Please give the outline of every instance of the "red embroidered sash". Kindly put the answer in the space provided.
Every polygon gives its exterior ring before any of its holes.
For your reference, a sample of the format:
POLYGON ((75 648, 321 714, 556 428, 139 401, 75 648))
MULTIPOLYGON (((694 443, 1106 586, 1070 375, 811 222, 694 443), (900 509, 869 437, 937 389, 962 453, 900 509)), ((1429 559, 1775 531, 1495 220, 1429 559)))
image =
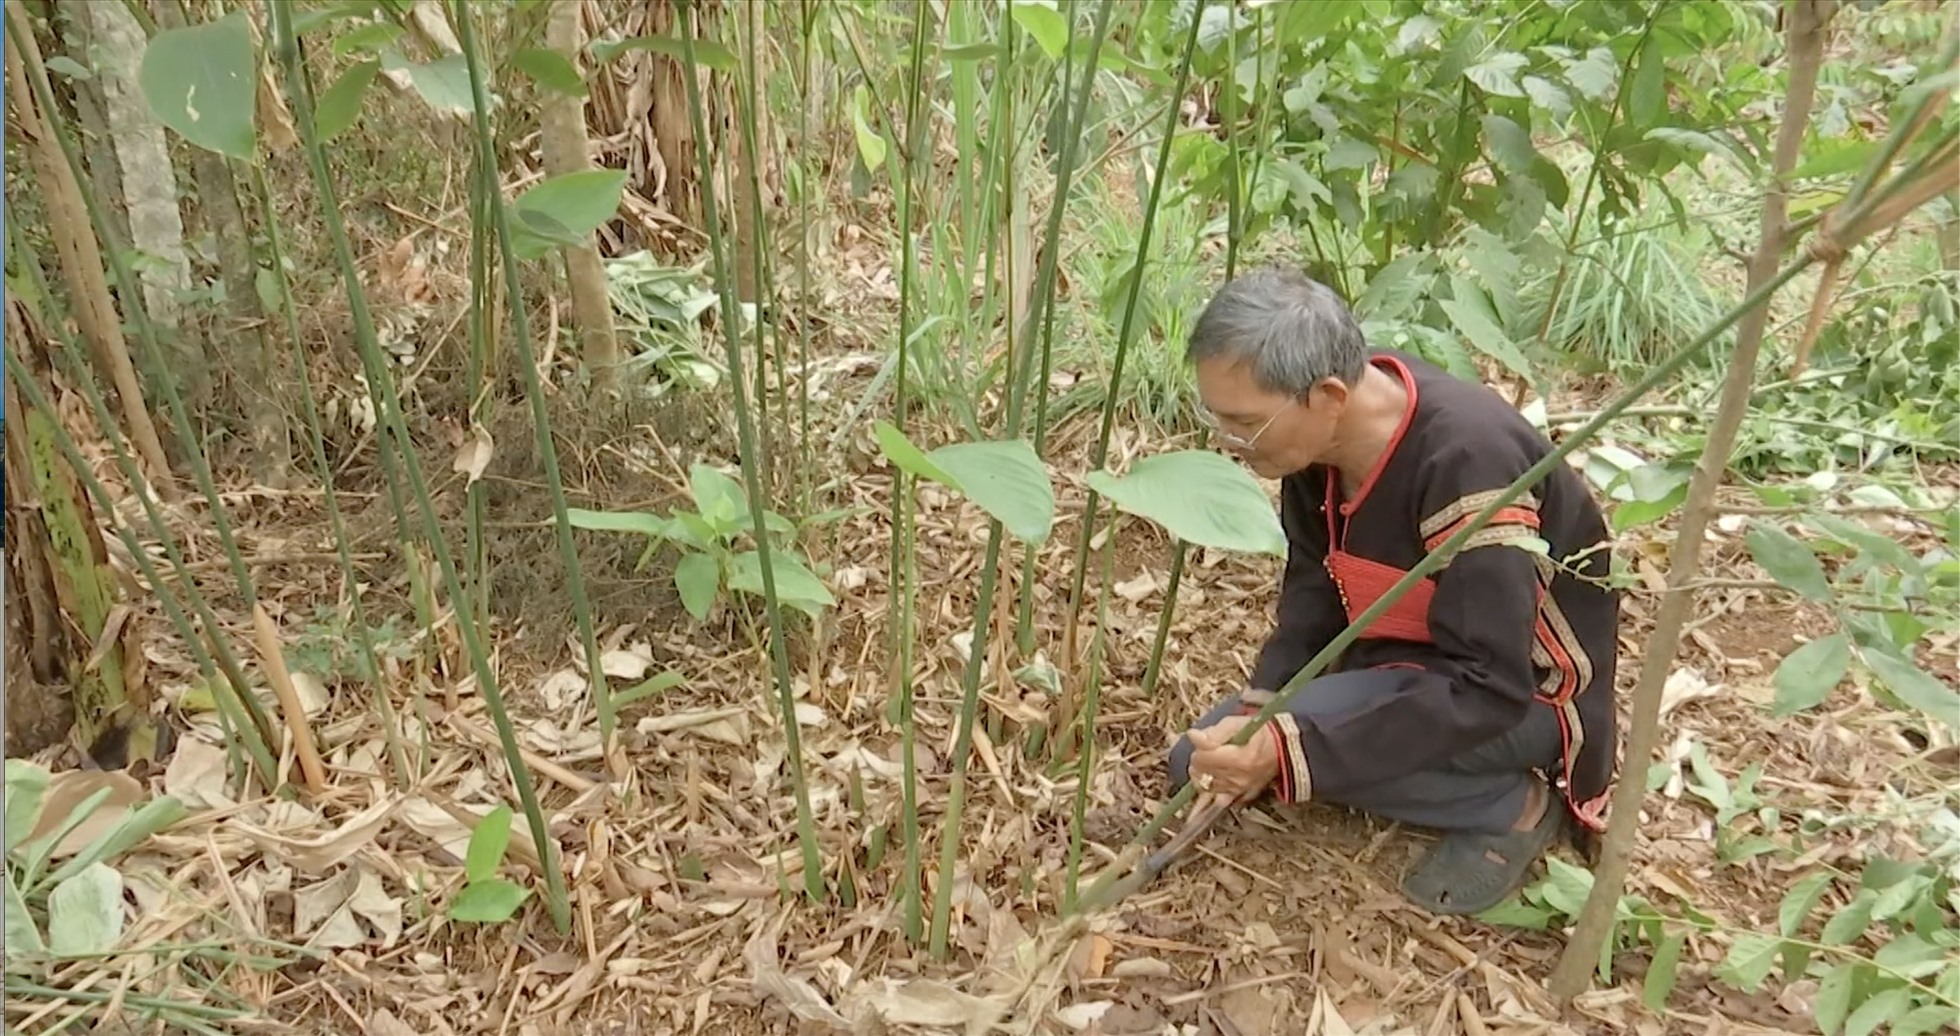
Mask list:
MULTIPOLYGON (((1403 570, 1339 550, 1333 550, 1328 554, 1327 567, 1341 598, 1350 624, 1354 622, 1407 573, 1403 570)), ((1361 633, 1362 637, 1406 640, 1422 643, 1432 643, 1427 617, 1436 588, 1432 579, 1424 578, 1403 595, 1361 633)))

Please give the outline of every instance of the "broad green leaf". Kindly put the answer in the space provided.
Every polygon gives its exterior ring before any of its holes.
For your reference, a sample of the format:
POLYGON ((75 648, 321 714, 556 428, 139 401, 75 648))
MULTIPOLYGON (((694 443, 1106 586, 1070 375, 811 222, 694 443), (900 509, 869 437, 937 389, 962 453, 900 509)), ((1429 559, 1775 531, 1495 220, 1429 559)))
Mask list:
MULTIPOLYGON (((819 607, 835 605, 835 600, 828 588, 801 560, 780 550, 771 551, 771 567, 778 598, 807 612, 819 607)), ((764 590, 759 552, 752 550, 733 556, 727 583, 731 589, 764 597, 764 590)))
MULTIPOLYGON (((616 170, 596 169, 563 174, 546 179, 527 190, 516 199, 513 208, 518 215, 540 217, 565 230, 578 243, 587 240, 590 234, 616 214, 628 173, 616 170)), ((527 240, 524 235, 517 235, 512 247, 521 258, 537 258, 551 249, 542 242, 527 240)))
POLYGON ((1280 6, 1276 24, 1276 42, 1282 45, 1296 41, 1310 46, 1343 26, 1364 5, 1358 0, 1315 0, 1307 3, 1288 3, 1280 6))
POLYGON ((722 526, 731 520, 738 521, 745 529, 749 522, 749 502, 745 491, 737 481, 725 473, 709 465, 697 462, 690 466, 690 491, 697 512, 713 525, 722 526))
POLYGON ((1814 1003, 1815 1019, 1823 1036, 1835 1036, 1849 1015, 1856 986, 1859 965, 1846 963, 1833 966, 1821 979, 1814 1003))
POLYGON ((887 152, 886 141, 869 124, 867 113, 868 107, 868 96, 865 86, 861 84, 854 91, 852 114, 855 136, 861 159, 867 171, 875 173, 881 167, 887 152))
POLYGON ((1139 459, 1122 477, 1103 470, 1086 475, 1088 485, 1123 511, 1158 524, 1183 541, 1211 548, 1286 556, 1287 542, 1274 505, 1260 485, 1243 467, 1219 453, 1207 450, 1184 450, 1139 459))
POLYGON ((1643 993, 1643 1003, 1656 1014, 1662 1013, 1676 981, 1678 965, 1685 942, 1685 933, 1675 932, 1666 936, 1656 948, 1646 975, 1643 993))
POLYGON ((1904 913, 1932 883, 1932 877, 1916 873, 1900 881, 1883 888, 1873 907, 1872 916, 1875 921, 1890 920, 1904 913))
POLYGON ((1650 34, 1638 59, 1628 89, 1627 110, 1630 121, 1636 127, 1650 126, 1657 122, 1664 111, 1666 99, 1665 86, 1666 69, 1659 34, 1650 34))
POLYGON ((873 429, 888 460, 916 476, 939 482, 963 495, 1025 542, 1043 543, 1051 531, 1056 506, 1049 474, 1029 443, 1020 439, 947 444, 923 454, 891 423, 879 420, 873 429))
POLYGON ((950 62, 974 62, 993 59, 1001 54, 1001 46, 994 43, 970 43, 946 47, 939 52, 940 59, 950 62))
POLYGON ((1847 945, 1862 936, 1871 924, 1873 909, 1879 894, 1869 889, 1862 889, 1846 906, 1830 916, 1824 927, 1820 939, 1821 943, 1828 946, 1847 945))
POLYGON ((1807 876, 1792 886, 1779 907, 1779 932, 1787 937, 1796 935, 1811 912, 1831 886, 1833 876, 1827 871, 1820 871, 1807 876))
POLYGON ((1781 586, 1811 599, 1826 602, 1833 598, 1827 574, 1811 548, 1805 543, 1774 525, 1755 523, 1746 534, 1745 540, 1754 559, 1781 586))
POLYGON ((1593 876, 1590 871, 1573 865, 1555 857, 1547 857, 1547 878, 1543 888, 1544 899, 1547 904, 1568 917, 1577 917, 1581 912, 1593 886, 1593 876))
POLYGON ((1380 157, 1375 147, 1371 144, 1343 135, 1332 144, 1321 162, 1323 170, 1330 172, 1336 171, 1365 169, 1374 164, 1380 157))
MULTIPOLYGON (((686 44, 680 37, 648 35, 615 41, 594 41, 589 48, 596 63, 606 64, 622 53, 638 50, 654 52, 680 62, 687 61, 686 44)), ((696 39, 692 43, 695 63, 723 72, 736 72, 740 64, 735 53, 723 44, 712 40, 696 39)))
POLYGON ((460 54, 453 54, 428 63, 411 63, 397 51, 389 50, 382 53, 382 70, 406 72, 413 90, 430 106, 438 110, 469 114, 475 111, 474 94, 465 57, 460 54))
POLYGON ((256 148, 257 61, 247 14, 239 9, 215 21, 158 32, 147 45, 138 72, 138 86, 157 119, 199 147, 238 159, 250 159, 256 148))
POLYGON ((1464 75, 1482 90, 1495 95, 1509 97, 1526 97, 1525 90, 1520 86, 1517 76, 1527 64, 1526 58, 1519 54, 1506 52, 1495 55, 1486 60, 1470 66, 1464 70, 1464 75))
POLYGON ((366 60, 350 67, 337 78, 320 96, 315 109, 315 129, 321 141, 330 141, 353 126, 359 119, 365 95, 380 70, 380 63, 376 60, 366 60))
POLYGON ((563 55, 551 50, 539 48, 523 48, 511 57, 513 65, 540 85, 559 93, 574 97, 586 97, 588 90, 576 67, 563 55))
POLYGON ((1542 931, 1549 929, 1558 916, 1553 912, 1525 902, 1519 897, 1514 895, 1497 906, 1477 915, 1478 919, 1490 924, 1542 931))
POLYGON ((1033 38, 1050 59, 1059 59, 1068 43, 1070 30, 1064 17, 1050 0, 1010 0, 1010 14, 1016 25, 1033 38))
POLYGON ((4 934, 5 953, 10 960, 21 955, 39 954, 45 951, 46 947, 39 930, 20 891, 13 872, 10 867, 5 874, 4 934))
POLYGON ((392 22, 382 21, 357 27, 335 38, 332 47, 332 52, 337 58, 356 53, 380 53, 402 35, 404 30, 392 22))
POLYGON ((6 759, 5 764, 5 848, 10 855, 18 844, 34 830, 39 819, 51 777, 47 769, 23 759, 6 759))
POLYGON ((1521 82, 1533 104, 1549 111, 1555 118, 1562 121, 1572 113, 1572 103, 1570 97, 1564 89, 1551 81, 1535 75, 1526 75, 1521 82))
POLYGON ((1634 494, 1632 499, 1614 509, 1612 519, 1613 528, 1618 531, 1657 520, 1673 512, 1685 499, 1691 472, 1665 462, 1653 462, 1640 465, 1626 473, 1626 487, 1634 494))
POLYGON ((114 948, 122 933, 125 907, 123 899, 124 879, 118 871, 102 863, 94 863, 56 884, 48 896, 48 947, 54 954, 67 956, 105 953, 114 948))
POLYGON ((1948 948, 1934 944, 1915 934, 1904 934, 1884 946, 1873 956, 1874 963, 1916 980, 1939 973, 1946 964, 1951 952, 1948 948))
POLYGON ((472 884, 485 881, 494 876, 508 846, 511 835, 512 811, 508 804, 499 804, 480 819, 472 832, 468 845, 465 864, 466 880, 472 884))
POLYGON ((1837 632, 1807 643, 1793 651, 1779 664, 1773 679, 1776 693, 1771 713, 1774 717, 1783 718, 1814 708, 1821 704, 1844 677, 1850 665, 1850 639, 1842 632, 1837 632))
POLYGON ((1580 93, 1590 100, 1603 102, 1608 99, 1618 79, 1618 62, 1610 50, 1604 47, 1594 47, 1582 58, 1566 63, 1566 72, 1568 80, 1580 93))
POLYGON ((1452 297, 1438 302, 1459 332, 1477 349, 1522 377, 1531 378, 1532 374, 1528 360, 1519 348, 1498 325, 1485 293, 1465 273, 1452 273, 1452 297))
POLYGON ((1960 694, 1913 664, 1881 648, 1863 651, 1863 658, 1872 671, 1898 699, 1951 728, 1960 729, 1960 694))
POLYGON ((1955 1016, 1955 1009, 1945 1004, 1935 1003, 1918 1007, 1893 1023, 1888 1036, 1921 1036, 1952 1026, 1955 1016))
POLYGON ((1368 320, 1387 321, 1401 317, 1417 300, 1426 294, 1434 280, 1435 256, 1425 251, 1406 252, 1389 263, 1373 276, 1355 307, 1356 315, 1368 320))
POLYGON ((1660 126, 1647 131, 1645 138, 1664 142, 1700 154, 1719 157, 1735 165, 1740 171, 1748 172, 1750 167, 1747 155, 1724 137, 1714 134, 1675 127, 1660 126))
POLYGON ((675 568, 673 579, 684 607, 698 621, 705 620, 720 588, 721 570, 714 558, 706 553, 690 553, 682 558, 675 568))
POLYGON ((506 879, 494 879, 484 882, 474 882, 466 886, 451 903, 449 914, 453 920, 470 923, 499 923, 510 919, 529 895, 529 890, 506 879))
POLYGON ((1520 174, 1530 170, 1538 156, 1527 130, 1511 119, 1494 113, 1483 115, 1482 124, 1487 148, 1499 167, 1509 173, 1520 174))
POLYGON ((639 533, 660 539, 672 538, 674 532, 671 521, 658 515, 639 512, 596 511, 577 508, 567 508, 567 519, 574 528, 598 531, 639 533))
POLYGON ((1727 957, 1717 969, 1718 977, 1745 993, 1754 993, 1772 971, 1784 947, 1783 938, 1759 933, 1745 932, 1738 934, 1727 957))
POLYGON ((1806 144, 1806 158, 1790 174, 1791 180, 1833 177, 1859 171, 1875 156, 1882 143, 1879 139, 1859 140, 1848 138, 1822 138, 1806 144))
POLYGON ((1857 1007, 1846 1021, 1844 1027, 1844 1036, 1871 1036, 1880 1026, 1904 1017, 1912 1009, 1912 1001, 1907 988, 1895 987, 1878 993, 1857 1007))
POLYGON ((1862 554, 1871 556, 1909 572, 1919 571, 1922 567, 1920 560, 1894 538, 1880 534, 1860 524, 1835 515, 1818 513, 1806 516, 1806 521, 1834 540, 1857 548, 1862 554))

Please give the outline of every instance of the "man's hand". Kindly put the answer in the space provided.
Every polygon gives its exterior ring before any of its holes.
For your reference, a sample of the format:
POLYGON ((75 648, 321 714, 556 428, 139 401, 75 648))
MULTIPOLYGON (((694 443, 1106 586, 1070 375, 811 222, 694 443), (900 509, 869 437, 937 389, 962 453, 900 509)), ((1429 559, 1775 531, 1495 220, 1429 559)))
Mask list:
POLYGON ((1200 786, 1210 793, 1229 797, 1238 804, 1250 801, 1268 786, 1278 775, 1278 760, 1272 738, 1263 728, 1252 735, 1244 745, 1232 745, 1231 741, 1251 720, 1251 716, 1228 716, 1211 726, 1191 729, 1187 735, 1193 747, 1189 771, 1200 786))

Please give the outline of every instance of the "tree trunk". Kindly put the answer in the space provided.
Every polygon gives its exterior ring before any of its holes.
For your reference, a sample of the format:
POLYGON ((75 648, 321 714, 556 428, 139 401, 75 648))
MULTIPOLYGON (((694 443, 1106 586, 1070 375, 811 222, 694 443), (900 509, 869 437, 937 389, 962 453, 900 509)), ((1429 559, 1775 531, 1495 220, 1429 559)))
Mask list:
MULTIPOLYGON (((1634 849, 1647 772, 1658 737, 1661 694, 1678 652, 1681 636, 1694 595, 1705 531, 1714 513, 1716 493, 1727 469, 1741 423, 1746 416, 1769 308, 1767 300, 1740 318, 1715 419, 1693 475, 1671 555, 1668 582, 1632 694, 1630 730, 1611 807, 1611 817, 1590 893, 1550 983, 1553 997, 1568 1003, 1585 988, 1612 927, 1634 849)), ((1795 0, 1786 27, 1790 68, 1786 100, 1772 158, 1773 172, 1764 201, 1758 247, 1750 262, 1744 296, 1753 294, 1777 275, 1784 247, 1788 198, 1780 185, 1797 161, 1812 109, 1825 38, 1824 29, 1835 9, 1835 0, 1795 0)))
MULTIPOLYGON (((593 374, 594 387, 602 394, 616 392, 621 352, 614 324, 605 271, 596 244, 596 232, 581 246, 563 249, 575 318, 580 332, 584 362, 593 374)), ((539 115, 544 165, 548 176, 592 170, 583 99, 545 88, 542 92, 539 115)), ((579 67, 582 3, 575 0, 552 5, 546 27, 547 47, 579 67)))
POLYGON ((45 84, 46 78, 37 43, 31 34, 6 33, 7 91, 13 99, 17 124, 25 141, 42 195, 64 278, 73 301, 76 321, 95 358, 113 384, 128 435, 158 496, 173 501, 177 494, 168 460, 149 414, 104 272, 105 266, 82 191, 29 86, 29 74, 45 84))
POLYGON ((149 258, 138 271, 146 312, 157 325, 175 332, 179 326, 180 309, 179 294, 190 289, 191 276, 178 200, 178 187, 163 128, 142 97, 135 81, 147 40, 142 28, 123 3, 81 3, 94 43, 94 70, 101 87, 127 214, 129 241, 149 258))
MULTIPOLYGON (((37 680, 70 686, 75 729, 83 745, 130 745, 146 757, 155 745, 147 692, 139 670, 143 659, 135 621, 124 608, 95 512, 78 477, 62 455, 52 425, 60 416, 21 406, 11 376, 6 386, 9 517, 17 530, 39 534, 9 542, 9 556, 23 555, 17 569, 29 582, 21 588, 30 608, 27 651, 37 680)), ((44 335, 23 304, 11 297, 7 302, 5 346, 22 368, 53 396, 54 378, 44 335)))
MULTIPOLYGON (((242 342, 246 348, 224 349, 208 357, 192 354, 188 363, 198 374, 185 388, 186 405, 196 412, 209 405, 216 390, 209 370, 216 365, 224 378, 226 394, 248 425, 247 437, 253 446, 245 458, 256 479, 275 487, 284 487, 294 466, 285 419, 285 401, 280 384, 282 365, 268 329, 269 323, 257 289, 258 266, 237 192, 237 184, 223 155, 196 146, 188 150, 195 180, 197 209, 216 244, 219 271, 226 297, 223 320, 210 334, 214 342, 242 342)), ((167 2, 155 5, 160 28, 179 28, 187 24, 178 4, 167 2)))
POLYGON ((95 74, 91 80, 68 83, 73 99, 74 119, 81 132, 85 165, 91 172, 99 197, 107 210, 105 214, 116 233, 129 240, 129 229, 112 132, 104 112, 106 106, 97 36, 89 10, 95 5, 87 0, 62 0, 55 8, 54 22, 60 29, 53 37, 72 55, 78 55, 95 74))

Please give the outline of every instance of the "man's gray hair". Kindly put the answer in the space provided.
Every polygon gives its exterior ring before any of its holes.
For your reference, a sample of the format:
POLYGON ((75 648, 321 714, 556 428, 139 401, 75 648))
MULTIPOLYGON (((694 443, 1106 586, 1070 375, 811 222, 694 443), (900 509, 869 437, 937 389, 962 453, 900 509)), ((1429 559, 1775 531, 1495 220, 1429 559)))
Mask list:
POLYGON ((1344 302, 1331 288, 1295 271, 1271 268, 1247 273, 1225 284, 1207 305, 1191 333, 1185 355, 1191 364, 1213 357, 1235 363, 1249 362, 1255 383, 1269 391, 1300 396, 1323 378, 1336 377, 1351 385, 1361 379, 1369 351, 1360 327, 1344 302))

